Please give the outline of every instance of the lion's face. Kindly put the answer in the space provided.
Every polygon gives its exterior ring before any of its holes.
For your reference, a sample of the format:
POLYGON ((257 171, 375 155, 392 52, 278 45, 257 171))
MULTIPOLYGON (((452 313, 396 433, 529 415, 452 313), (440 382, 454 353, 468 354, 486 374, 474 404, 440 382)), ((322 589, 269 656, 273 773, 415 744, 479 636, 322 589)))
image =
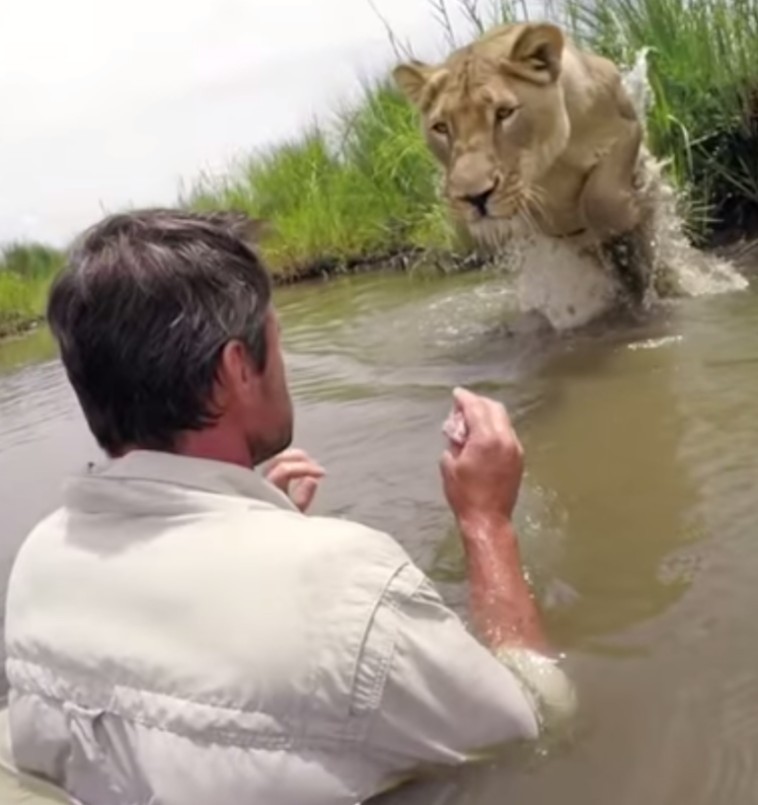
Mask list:
POLYGON ((530 208, 539 208, 541 201, 537 181, 565 149, 571 132, 559 80, 563 42, 561 30, 551 25, 515 25, 498 28, 473 44, 454 53, 438 67, 414 62, 397 67, 393 73, 397 84, 421 111, 427 143, 445 170, 445 197, 454 215, 476 234, 498 226, 520 213, 528 217, 530 208))

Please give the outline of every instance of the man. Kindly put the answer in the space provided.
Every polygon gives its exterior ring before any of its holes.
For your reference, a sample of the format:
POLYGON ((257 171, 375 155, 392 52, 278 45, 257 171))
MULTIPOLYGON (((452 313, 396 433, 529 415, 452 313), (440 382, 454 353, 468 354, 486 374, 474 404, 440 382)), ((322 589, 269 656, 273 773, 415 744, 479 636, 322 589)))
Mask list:
POLYGON ((468 432, 463 445, 450 445, 441 462, 444 491, 466 545, 474 638, 397 543, 389 536, 343 520, 305 515, 324 471, 304 452, 290 449, 293 418, 269 277, 250 243, 250 222, 240 216, 155 210, 109 217, 82 235, 50 292, 48 320, 89 427, 109 460, 68 482, 62 507, 36 527, 21 548, 12 571, 5 610, 10 737, 16 768, 52 782, 85 805, 238 803, 335 805, 361 801, 429 767, 462 763, 516 739, 536 738, 542 716, 571 700, 549 658, 537 675, 523 671, 546 650, 538 614, 523 578, 511 518, 521 480, 522 451, 502 406, 459 389, 454 400, 468 432))

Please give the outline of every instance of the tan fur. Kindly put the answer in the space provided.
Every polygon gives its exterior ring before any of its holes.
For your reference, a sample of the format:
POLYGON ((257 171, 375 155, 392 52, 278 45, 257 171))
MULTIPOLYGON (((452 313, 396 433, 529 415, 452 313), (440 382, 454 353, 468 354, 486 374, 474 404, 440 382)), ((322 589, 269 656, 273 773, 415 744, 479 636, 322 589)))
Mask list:
POLYGON ((445 169, 444 195, 453 215, 477 240, 493 241, 520 219, 550 235, 563 236, 587 232, 601 242, 630 231, 639 224, 641 215, 633 184, 643 131, 616 66, 605 58, 579 50, 557 25, 524 23, 496 27, 469 45, 453 52, 442 64, 431 66, 414 61, 394 69, 395 82, 421 112, 428 146, 445 169), (491 189, 486 201, 481 196, 491 189))

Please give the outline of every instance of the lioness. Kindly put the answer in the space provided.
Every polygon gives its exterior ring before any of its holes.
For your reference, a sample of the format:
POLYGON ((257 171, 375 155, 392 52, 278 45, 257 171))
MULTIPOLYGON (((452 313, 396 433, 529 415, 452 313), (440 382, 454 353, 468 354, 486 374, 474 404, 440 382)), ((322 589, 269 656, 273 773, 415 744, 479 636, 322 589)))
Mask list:
POLYGON ((600 243, 636 229, 642 213, 632 185, 644 132, 631 101, 622 86, 620 71, 607 59, 579 50, 555 24, 523 24, 497 26, 469 45, 453 52, 442 64, 433 66, 416 61, 397 66, 392 73, 398 86, 421 112, 428 145, 445 170, 444 196, 454 216, 478 241, 499 241, 510 233, 513 223, 520 218, 552 236, 587 234, 600 243))

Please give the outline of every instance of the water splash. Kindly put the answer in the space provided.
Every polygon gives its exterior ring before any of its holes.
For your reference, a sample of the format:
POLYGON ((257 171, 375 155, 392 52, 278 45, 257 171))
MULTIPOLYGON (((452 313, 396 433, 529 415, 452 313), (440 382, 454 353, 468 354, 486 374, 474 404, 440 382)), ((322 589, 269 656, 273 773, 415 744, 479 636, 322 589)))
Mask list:
POLYGON ((647 58, 649 48, 645 47, 639 50, 630 69, 622 73, 622 82, 640 120, 645 121, 652 105, 652 90, 648 81, 647 58))
MULTIPOLYGON (((613 250, 598 247, 582 238, 557 239, 531 231, 521 224, 511 225, 509 233, 509 250, 504 267, 515 271, 517 292, 521 310, 540 312, 556 330, 574 329, 612 311, 628 293, 622 276, 634 276, 642 287, 641 305, 648 308, 664 298, 713 294, 743 290, 749 283, 728 261, 694 248, 686 236, 679 210, 680 196, 664 175, 664 164, 643 147, 639 159, 636 179, 645 214, 642 226, 613 250)), ((648 80, 647 47, 637 53, 631 68, 623 73, 623 83, 641 120, 645 122, 652 103, 652 91, 648 80)))
MULTIPOLYGON (((655 290, 662 296, 674 295, 697 296, 745 289, 749 282, 727 261, 692 247, 684 233, 684 225, 678 211, 679 197, 674 187, 663 176, 664 163, 656 159, 644 148, 640 162, 640 175, 643 196, 649 199, 652 209, 652 214, 646 227, 653 254, 653 279, 655 290)), ((649 48, 643 48, 638 53, 631 68, 622 75, 623 83, 641 120, 646 122, 654 95, 648 79, 647 58, 649 48)))

